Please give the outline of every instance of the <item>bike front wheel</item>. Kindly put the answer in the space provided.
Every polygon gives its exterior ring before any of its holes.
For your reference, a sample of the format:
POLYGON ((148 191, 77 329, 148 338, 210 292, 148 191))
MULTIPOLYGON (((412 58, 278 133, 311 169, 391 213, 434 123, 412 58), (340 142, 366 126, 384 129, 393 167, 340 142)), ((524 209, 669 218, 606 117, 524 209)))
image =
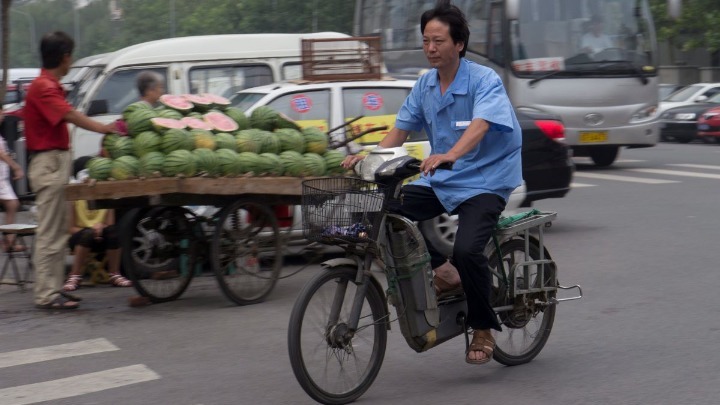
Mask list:
POLYGON ((350 315, 359 286, 355 282, 357 269, 350 265, 324 269, 309 282, 300 293, 291 313, 288 334, 289 354, 293 371, 298 381, 307 394, 317 401, 326 404, 346 404, 360 397, 370 386, 376 377, 383 362, 387 341, 387 327, 388 317, 382 294, 371 281, 363 298, 357 329, 353 331, 348 327, 350 315))
MULTIPOLYGON (((552 301, 556 297, 556 292, 535 293, 514 297, 510 297, 509 283, 515 283, 516 288, 527 288, 526 286, 540 287, 540 274, 544 273, 543 280, 544 286, 548 286, 556 280, 552 275, 555 270, 555 263, 543 264, 535 264, 528 266, 529 279, 525 280, 522 267, 519 267, 512 279, 508 271, 514 266, 525 261, 525 241, 515 239, 502 244, 500 248, 502 258, 495 251, 489 258, 489 265, 493 273, 493 281, 491 303, 495 307, 512 305, 514 309, 498 312, 498 316, 504 331, 494 332, 496 343, 493 358, 503 365, 512 366, 527 363, 538 355, 548 340, 554 322, 556 306, 552 301), (501 276, 504 270, 505 276, 501 276)), ((528 261, 540 260, 540 248, 531 242, 528 261)), ((544 257, 550 259, 546 250, 544 257)))

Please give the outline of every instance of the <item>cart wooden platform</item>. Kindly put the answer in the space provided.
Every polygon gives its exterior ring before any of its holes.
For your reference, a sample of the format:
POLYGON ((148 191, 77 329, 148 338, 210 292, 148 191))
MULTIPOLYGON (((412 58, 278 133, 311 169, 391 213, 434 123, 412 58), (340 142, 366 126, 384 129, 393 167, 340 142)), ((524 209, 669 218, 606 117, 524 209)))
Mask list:
POLYGON ((113 208, 123 211, 119 226, 124 269, 139 293, 154 302, 163 302, 177 299, 185 291, 193 277, 202 271, 204 265, 209 264, 224 294, 238 305, 257 303, 265 299, 275 286, 282 266, 282 239, 273 206, 300 204, 303 178, 286 177, 188 178, 175 177, 116 181, 91 182, 67 185, 65 191, 67 201, 88 200, 94 208, 113 208), (220 208, 214 214, 208 217, 198 215, 186 207, 199 205, 220 208))

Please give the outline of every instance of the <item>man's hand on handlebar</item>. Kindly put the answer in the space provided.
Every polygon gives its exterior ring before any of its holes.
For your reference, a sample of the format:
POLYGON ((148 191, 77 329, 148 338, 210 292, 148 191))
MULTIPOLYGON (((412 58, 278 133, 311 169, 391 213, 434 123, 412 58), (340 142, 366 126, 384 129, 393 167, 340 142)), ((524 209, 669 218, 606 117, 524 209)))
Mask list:
POLYGON ((351 169, 360 161, 365 158, 365 156, 355 155, 347 155, 341 164, 345 169, 351 169))
POLYGON ((448 154, 436 154, 430 156, 422 161, 420 168, 421 172, 426 175, 430 174, 432 176, 437 169, 450 169, 455 162, 457 160, 448 154))

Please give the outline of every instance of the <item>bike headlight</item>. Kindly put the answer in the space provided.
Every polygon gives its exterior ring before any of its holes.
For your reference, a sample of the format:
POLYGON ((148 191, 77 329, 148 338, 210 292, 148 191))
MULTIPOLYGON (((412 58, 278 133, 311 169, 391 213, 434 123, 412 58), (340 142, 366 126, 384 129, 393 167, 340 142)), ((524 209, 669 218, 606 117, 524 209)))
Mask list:
POLYGON ((656 104, 651 106, 645 107, 635 112, 631 118, 629 123, 635 123, 652 120, 656 117, 657 109, 656 104))

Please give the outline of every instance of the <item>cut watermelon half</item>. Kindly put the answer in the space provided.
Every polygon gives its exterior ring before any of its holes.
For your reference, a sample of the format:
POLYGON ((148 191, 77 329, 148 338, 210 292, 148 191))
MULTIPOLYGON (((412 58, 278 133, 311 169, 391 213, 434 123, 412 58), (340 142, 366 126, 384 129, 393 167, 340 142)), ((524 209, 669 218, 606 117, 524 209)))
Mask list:
POLYGON ((185 124, 188 128, 193 129, 201 129, 209 131, 213 131, 214 127, 205 121, 201 119, 190 117, 185 117, 180 120, 181 123, 185 124))
POLYGON ((162 133, 170 129, 184 129, 188 126, 180 120, 169 118, 156 117, 150 120, 154 128, 157 132, 162 133))
POLYGON ((195 94, 184 94, 183 97, 188 101, 194 104, 196 110, 201 111, 207 111, 213 106, 213 102, 210 98, 195 94))
POLYGON ((200 95, 210 100, 214 106, 222 110, 223 110, 231 105, 231 101, 228 99, 224 97, 217 95, 208 93, 204 93, 200 95))
POLYGON ((166 94, 160 97, 159 102, 165 106, 172 109, 185 113, 191 111, 194 107, 193 103, 188 100, 183 96, 166 94))
POLYGON ((238 130, 239 126, 236 121, 224 114, 219 112, 210 112, 203 116, 204 121, 211 125, 215 131, 220 132, 234 132, 238 130))

